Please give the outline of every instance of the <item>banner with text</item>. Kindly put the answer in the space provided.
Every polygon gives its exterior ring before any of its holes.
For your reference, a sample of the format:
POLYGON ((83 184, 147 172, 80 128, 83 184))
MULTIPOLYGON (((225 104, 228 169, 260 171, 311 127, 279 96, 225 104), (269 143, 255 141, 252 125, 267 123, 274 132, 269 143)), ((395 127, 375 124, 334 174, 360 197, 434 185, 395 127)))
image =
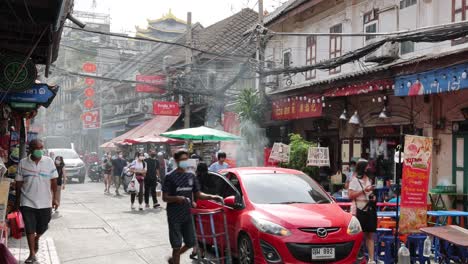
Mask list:
POLYGON ((275 100, 272 104, 272 120, 288 120, 308 118, 315 117, 320 117, 322 114, 322 102, 320 102, 320 98, 316 96, 298 96, 294 97, 275 100))
POLYGON ((409 135, 405 135, 404 159, 402 177, 401 198, 400 229, 401 233, 405 234, 409 233, 420 232, 419 229, 427 225, 427 200, 429 180, 432 162, 432 153, 433 139, 429 137, 424 137, 409 135))
POLYGON ((144 82, 136 85, 136 92, 143 93, 157 93, 162 94, 166 91, 162 88, 165 84, 165 76, 161 75, 136 75, 136 81, 140 82, 144 82), (143 84, 143 83, 147 83, 148 84, 143 84))
POLYGON ((153 101, 153 114, 156 115, 174 116, 178 116, 180 113, 180 107, 178 103, 176 102, 157 101, 153 101))

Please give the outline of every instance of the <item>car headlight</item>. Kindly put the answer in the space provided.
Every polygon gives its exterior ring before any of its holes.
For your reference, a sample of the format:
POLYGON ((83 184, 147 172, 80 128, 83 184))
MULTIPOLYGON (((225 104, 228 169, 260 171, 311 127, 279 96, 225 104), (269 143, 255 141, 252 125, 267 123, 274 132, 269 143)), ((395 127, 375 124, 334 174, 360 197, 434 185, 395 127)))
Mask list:
POLYGON ((359 220, 354 216, 353 215, 350 221, 347 229, 347 233, 351 235, 357 234, 363 231, 362 230, 359 220))
POLYGON ((287 229, 277 224, 260 218, 252 217, 251 220, 254 225, 259 231, 270 234, 280 236, 287 236, 291 235, 291 232, 287 229))

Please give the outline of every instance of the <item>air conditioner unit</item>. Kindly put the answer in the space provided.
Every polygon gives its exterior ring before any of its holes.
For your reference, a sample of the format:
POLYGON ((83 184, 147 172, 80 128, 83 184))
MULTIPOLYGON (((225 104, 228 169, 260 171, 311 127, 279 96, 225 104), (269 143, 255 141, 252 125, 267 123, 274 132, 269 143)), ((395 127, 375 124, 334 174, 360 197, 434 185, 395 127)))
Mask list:
MULTIPOLYGON (((387 63, 395 60, 399 58, 399 43, 394 42, 396 43, 387 42, 379 48, 373 52, 365 56, 364 61, 366 62, 383 63, 387 63)), ((372 40, 375 41, 375 39, 372 40)))

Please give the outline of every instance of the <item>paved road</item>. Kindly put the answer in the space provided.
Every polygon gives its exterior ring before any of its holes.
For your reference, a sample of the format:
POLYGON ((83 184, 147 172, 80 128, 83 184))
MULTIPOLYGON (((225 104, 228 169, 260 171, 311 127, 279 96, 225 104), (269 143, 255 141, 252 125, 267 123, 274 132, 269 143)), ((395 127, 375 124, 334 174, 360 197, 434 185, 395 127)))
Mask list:
MULTIPOLYGON (((142 211, 130 211, 130 199, 128 195, 117 197, 113 195, 103 195, 104 188, 102 183, 95 183, 87 182, 83 184, 68 184, 62 195, 62 203, 58 214, 53 217, 47 236, 53 238, 61 263, 76 264, 107 264, 132 263, 136 264, 153 263, 165 263, 171 249, 169 245, 165 207, 158 209, 150 209, 142 211)), ((182 259, 182 263, 192 263, 187 254, 182 259)))

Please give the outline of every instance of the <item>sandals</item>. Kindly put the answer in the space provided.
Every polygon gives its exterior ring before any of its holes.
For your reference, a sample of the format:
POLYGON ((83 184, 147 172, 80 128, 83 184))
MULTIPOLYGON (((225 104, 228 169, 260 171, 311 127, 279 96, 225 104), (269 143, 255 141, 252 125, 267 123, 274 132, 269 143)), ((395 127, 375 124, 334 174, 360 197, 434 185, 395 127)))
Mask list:
POLYGON ((31 256, 27 258, 24 263, 29 264, 29 263, 33 263, 37 262, 37 260, 35 256, 31 256))

